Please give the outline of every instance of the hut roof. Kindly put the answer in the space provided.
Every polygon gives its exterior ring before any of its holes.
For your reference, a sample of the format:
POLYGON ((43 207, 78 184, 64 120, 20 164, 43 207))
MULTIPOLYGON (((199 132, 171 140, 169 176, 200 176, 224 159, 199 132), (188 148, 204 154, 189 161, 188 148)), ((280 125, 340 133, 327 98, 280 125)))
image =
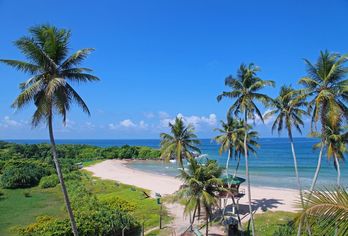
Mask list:
POLYGON ((234 175, 225 175, 221 176, 221 178, 224 184, 237 185, 239 185, 243 183, 244 181, 245 183, 245 179, 237 176, 235 177, 232 176, 234 175))

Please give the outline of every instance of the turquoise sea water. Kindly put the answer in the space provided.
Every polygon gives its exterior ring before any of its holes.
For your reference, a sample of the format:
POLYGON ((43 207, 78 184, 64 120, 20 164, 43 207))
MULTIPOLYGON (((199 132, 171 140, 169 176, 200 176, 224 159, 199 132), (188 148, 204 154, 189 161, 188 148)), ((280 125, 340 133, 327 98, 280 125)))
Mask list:
MULTIPOLYGON (((272 187, 296 188, 296 184, 294 176, 293 161, 289 142, 287 138, 260 138, 259 142, 261 146, 258 150, 257 156, 250 156, 250 164, 251 184, 272 187)), ((305 138, 295 138, 295 146, 297 154, 300 175, 302 183, 306 188, 310 185, 317 163, 318 151, 313 151, 312 146, 318 141, 313 139, 305 138)), ((128 145, 139 145, 159 148, 159 140, 57 140, 57 144, 86 144, 100 146, 100 147, 128 145)), ((138 162, 132 162, 129 167, 144 171, 167 175, 176 176, 178 173, 177 164, 173 163, 166 163, 159 161, 140 161, 138 162)), ((329 185, 335 184, 337 173, 333 164, 333 160, 327 160, 326 156, 323 156, 323 160, 318 182, 318 186, 329 185)), ((210 159, 216 159, 224 168, 227 158, 227 153, 220 156, 218 154, 218 145, 207 139, 203 139, 200 146, 202 153, 207 154, 210 159)), ((344 162, 341 165, 341 180, 344 185, 348 186, 348 169, 344 162)), ((29 144, 47 142, 47 140, 6 140, 18 143, 25 143, 29 144)), ((244 177, 244 159, 242 158, 238 176, 244 177)), ((235 159, 230 161, 230 170, 233 172, 236 163, 235 159)))

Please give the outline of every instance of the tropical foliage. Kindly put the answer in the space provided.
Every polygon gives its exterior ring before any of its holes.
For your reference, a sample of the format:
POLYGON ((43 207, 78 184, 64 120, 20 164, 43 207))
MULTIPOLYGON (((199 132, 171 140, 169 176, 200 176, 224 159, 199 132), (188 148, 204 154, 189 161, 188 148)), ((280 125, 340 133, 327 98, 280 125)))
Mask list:
POLYGON ((326 139, 325 134, 329 123, 332 125, 339 125, 343 119, 347 120, 348 114, 348 110, 346 104, 348 100, 348 81, 346 77, 348 73, 348 69, 345 65, 348 59, 347 56, 342 56, 336 53, 332 53, 325 51, 320 53, 320 55, 315 64, 313 64, 308 60, 304 59, 307 66, 307 76, 300 79, 299 83, 304 86, 304 90, 310 99, 309 104, 313 109, 312 116, 312 129, 316 131, 316 125, 320 120, 321 130, 320 138, 322 138, 320 146, 320 150, 317 167, 315 172, 310 190, 314 190, 321 166, 323 151, 326 145, 325 141, 326 139))
MULTIPOLYGON (((233 104, 229 107, 228 113, 233 114, 237 117, 241 113, 244 120, 244 126, 247 131, 248 119, 255 120, 257 116, 263 123, 263 116, 261 112, 255 103, 257 101, 261 102, 266 105, 268 103, 272 100, 268 95, 259 92, 266 86, 274 86, 275 82, 268 80, 263 80, 257 76, 257 72, 261 69, 252 63, 247 66, 243 64, 240 67, 237 73, 237 77, 229 76, 225 79, 225 85, 231 88, 231 91, 225 91, 221 94, 216 97, 219 102, 223 98, 227 98, 234 99, 233 104)), ((247 137, 247 132, 245 132, 244 137, 244 151, 246 174, 248 189, 249 212, 250 216, 252 235, 255 235, 255 232, 253 218, 253 213, 251 203, 251 194, 250 181, 248 160, 247 137)))
POLYGON ((311 195, 306 195, 305 197, 306 205, 300 213, 298 217, 298 222, 305 222, 313 228, 317 228, 316 235, 347 235, 348 231, 348 194, 345 188, 339 187, 333 190, 325 189, 313 191, 311 195))
POLYGON ((198 163, 197 159, 191 158, 188 160, 189 166, 188 164, 187 170, 180 170, 179 178, 183 180, 183 184, 180 189, 176 194, 176 199, 180 200, 180 201, 184 200, 185 206, 184 212, 187 216, 192 213, 191 226, 194 222, 196 217, 201 215, 201 210, 204 209, 206 222, 205 224, 206 230, 206 235, 208 235, 209 227, 208 222, 212 219, 213 211, 213 207, 218 205, 218 196, 219 192, 224 191, 223 184, 222 180, 219 178, 223 170, 219 166, 216 161, 209 160, 203 165, 198 163))
POLYGON ((168 160, 174 158, 178 160, 183 167, 183 160, 188 159, 193 157, 193 152, 200 153, 200 149, 196 146, 201 142, 197 138, 196 134, 194 133, 194 129, 191 124, 185 125, 183 119, 177 116, 173 123, 169 123, 170 130, 170 134, 164 133, 160 133, 161 141, 161 157, 162 157, 168 160))

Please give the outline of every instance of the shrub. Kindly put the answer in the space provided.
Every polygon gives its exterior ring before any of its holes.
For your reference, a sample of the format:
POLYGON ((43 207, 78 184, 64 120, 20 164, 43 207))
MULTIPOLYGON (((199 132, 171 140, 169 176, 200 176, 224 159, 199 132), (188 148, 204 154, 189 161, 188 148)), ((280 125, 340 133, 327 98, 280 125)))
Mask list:
POLYGON ((0 197, 1 199, 4 195, 4 192, 0 190, 0 197))
POLYGON ((24 197, 28 198, 32 196, 30 191, 24 191, 23 193, 24 197))
POLYGON ((48 165, 42 164, 36 161, 26 161, 28 160, 22 161, 19 160, 15 161, 10 161, 6 163, 3 169, 3 173, 0 178, 0 183, 3 188, 22 188, 36 186, 39 182, 42 177, 50 174, 50 169, 48 165))
MULTIPOLYGON (((78 181, 70 181, 68 187, 69 192, 71 195, 71 201, 74 213, 76 218, 78 230, 80 235, 103 235, 108 236, 121 235, 122 229, 127 226, 126 235, 135 235, 139 232, 140 226, 132 216, 119 209, 112 207, 106 203, 98 200, 78 181)), ((61 236, 72 235, 69 219, 59 219, 46 216, 37 218, 36 222, 25 227, 19 228, 17 230, 20 235, 28 236, 37 235, 50 235, 61 236)))
POLYGON ((112 195, 108 194, 109 195, 103 195, 98 198, 100 202, 108 206, 112 209, 117 209, 126 212, 133 212, 136 208, 136 207, 135 203, 130 202, 126 200, 122 199, 117 196, 112 195))
POLYGON ((39 186, 44 189, 47 188, 52 188, 56 186, 58 184, 59 184, 58 176, 54 174, 53 175, 47 176, 42 177, 40 181, 39 186))

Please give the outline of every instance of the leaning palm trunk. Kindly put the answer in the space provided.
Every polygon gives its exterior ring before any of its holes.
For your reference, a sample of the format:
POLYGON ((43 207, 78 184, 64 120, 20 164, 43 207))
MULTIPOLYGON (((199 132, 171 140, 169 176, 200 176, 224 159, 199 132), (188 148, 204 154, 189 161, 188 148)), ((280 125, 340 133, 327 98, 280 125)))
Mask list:
MULTIPOLYGON (((241 154, 239 151, 238 155, 238 159, 236 167, 234 173, 233 178, 235 178, 237 174, 239 168, 240 162, 240 154, 241 154)), ((234 155, 237 156, 237 154, 234 155)))
POLYGON ((341 174, 339 161, 336 154, 335 153, 334 158, 336 164, 337 172, 337 185, 339 188, 340 184, 340 180, 341 174))
POLYGON ((63 177, 60 166, 58 161, 57 156, 56 146, 53 133, 52 114, 51 112, 48 119, 49 133, 51 145, 51 148, 53 159, 57 173, 61 186, 66 206, 69 216, 71 224, 72 230, 74 236, 78 236, 78 233, 75 219, 72 211, 70 202, 63 177))
POLYGON ((206 210, 206 236, 208 236, 209 232, 209 213, 207 208, 206 210))
POLYGON ((251 194, 250 181, 248 163, 248 159, 247 140, 247 133, 248 135, 247 128, 247 112, 245 112, 244 123, 245 121, 245 127, 244 146, 244 150, 245 162, 246 174, 248 193, 248 201, 249 207, 250 219, 252 231, 252 236, 256 235, 255 234, 255 230, 253 216, 251 201, 251 194))
MULTIPOLYGON (((289 137, 291 146, 292 154, 293 154, 294 168, 296 178, 297 182, 297 187, 298 187, 301 204, 302 208, 304 207, 304 204, 302 190, 299 176, 298 171, 297 160, 294 145, 292 134, 290 129, 289 128, 288 133, 289 137)), ((297 235, 300 236, 301 234, 302 223, 300 223, 298 229, 297 235)))
POLYGON ((318 177, 321 166, 322 157, 323 153, 324 145, 324 141, 323 142, 322 140, 321 147, 319 155, 316 169, 315 174, 313 178, 312 183, 310 189, 310 196, 315 187, 318 177))
POLYGON ((229 148, 228 153, 228 158, 226 162, 226 177, 228 177, 228 175, 229 163, 231 158, 232 152, 231 148, 229 148))

